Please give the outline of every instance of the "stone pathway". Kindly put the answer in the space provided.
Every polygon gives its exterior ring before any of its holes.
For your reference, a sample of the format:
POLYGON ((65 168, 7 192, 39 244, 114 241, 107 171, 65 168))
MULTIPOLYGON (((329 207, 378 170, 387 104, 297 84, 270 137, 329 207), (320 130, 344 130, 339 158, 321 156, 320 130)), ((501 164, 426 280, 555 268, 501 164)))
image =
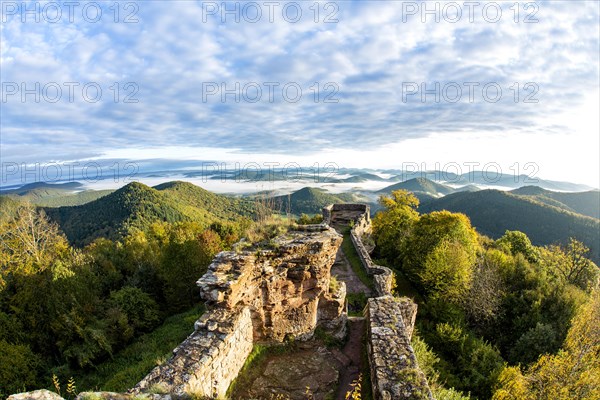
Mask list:
POLYGON ((336 259, 331 271, 331 276, 336 276, 339 281, 345 282, 347 293, 365 293, 366 297, 371 297, 372 293, 370 289, 363 283, 353 271, 347 258, 340 247, 336 255, 336 259))
POLYGON ((348 339, 341 353, 350 361, 340 371, 340 379, 336 400, 345 400, 347 392, 352 390, 351 384, 358 379, 363 368, 362 362, 363 340, 365 332, 365 320, 361 317, 349 317, 348 322, 348 339))
MULTIPOLYGON (((340 382, 336 398, 338 400, 345 400, 345 396, 347 392, 352 390, 351 384, 358 379, 363 368, 362 363, 362 353, 364 349, 363 339, 365 334, 365 322, 363 317, 348 317, 348 336, 347 341, 342 351, 344 355, 350 362, 340 370, 340 382)), ((348 260, 341 247, 340 247, 336 255, 336 259, 331 271, 332 276, 336 276, 339 281, 345 282, 347 293, 363 293, 368 297, 372 297, 373 294, 370 288, 364 284, 354 272, 348 260)), ((337 232, 343 232, 344 227, 336 226, 337 232)))

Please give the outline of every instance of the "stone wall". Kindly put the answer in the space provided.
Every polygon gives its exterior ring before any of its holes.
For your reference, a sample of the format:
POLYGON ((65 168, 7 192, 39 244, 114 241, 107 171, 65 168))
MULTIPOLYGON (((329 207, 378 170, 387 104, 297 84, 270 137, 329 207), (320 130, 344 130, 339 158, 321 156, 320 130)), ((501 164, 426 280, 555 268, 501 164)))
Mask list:
POLYGON ((254 344, 258 342, 267 343, 281 342, 288 338, 309 339, 318 325, 334 334, 342 337, 346 326, 345 299, 345 286, 342 282, 335 293, 330 292, 330 270, 343 237, 326 225, 315 225, 299 231, 289 232, 270 241, 263 248, 252 246, 240 250, 219 253, 210 265, 206 274, 197 281, 201 295, 209 310, 195 323, 195 331, 179 346, 174 350, 174 357, 152 371, 129 392, 135 394, 147 392, 157 388, 178 397, 223 397, 232 381, 236 378, 254 344))
POLYGON ((389 268, 375 264, 372 260, 361 239, 363 235, 358 232, 365 232, 364 228, 358 228, 355 226, 350 233, 352 242, 360 259, 363 266, 369 275, 373 277, 375 293, 379 296, 383 296, 389 294, 391 294, 392 290, 394 276, 392 271, 389 268))
POLYGON ((406 327, 402 318, 403 312, 400 303, 391 296, 383 296, 369 299, 365 312, 365 316, 367 320, 367 349, 369 360, 374 398, 383 400, 410 399, 433 399, 424 375, 418 366, 406 327))
POLYGON ((224 396, 230 384, 236 377, 253 347, 252 326, 249 308, 245 307, 231 312, 217 310, 204 314, 202 319, 197 322, 195 331, 173 351, 173 357, 167 362, 155 368, 131 390, 132 395, 150 391, 164 391, 175 397, 201 396, 212 397, 220 397, 224 396))
POLYGON ((332 226, 338 226, 351 225, 352 227, 350 234, 354 246, 363 266, 368 274, 373 277, 376 294, 380 296, 391 294, 392 290, 394 276, 392 271, 387 267, 376 265, 372 260, 362 240, 362 236, 371 234, 372 230, 370 215, 370 207, 365 204, 333 204, 323 208, 323 218, 324 222, 332 226))
POLYGON ((352 228, 350 232, 351 239, 363 266, 368 274, 373 277, 375 291, 378 297, 369 299, 365 312, 367 323, 367 351, 371 373, 374 400, 403 399, 429 399, 433 398, 424 375, 418 367, 413 348, 410 343, 417 313, 417 305, 409 298, 395 299, 392 295, 394 276, 393 271, 386 267, 374 264, 361 238, 372 233, 369 206, 359 204, 336 204, 323 208, 324 221, 333 225, 351 222, 352 228))

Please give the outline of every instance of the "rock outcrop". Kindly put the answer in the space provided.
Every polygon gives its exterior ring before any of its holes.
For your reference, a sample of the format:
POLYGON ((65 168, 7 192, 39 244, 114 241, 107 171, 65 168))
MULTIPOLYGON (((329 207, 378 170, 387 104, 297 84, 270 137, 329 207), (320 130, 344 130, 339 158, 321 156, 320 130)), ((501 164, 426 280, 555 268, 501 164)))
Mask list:
POLYGON ((345 287, 341 286, 337 293, 330 293, 330 271, 342 239, 333 229, 322 227, 319 231, 307 232, 294 231, 273 239, 266 249, 249 250, 238 253, 232 252, 223 252, 218 255, 210 266, 208 272, 196 282, 200 288, 201 295, 207 302, 209 308, 230 310, 239 307, 247 307, 251 312, 254 331, 254 340, 258 342, 282 342, 287 336, 299 339, 310 337, 319 322, 332 326, 342 315, 345 296, 345 287))
POLYGON ((61 396, 55 393, 45 389, 40 389, 42 390, 38 390, 22 393, 14 394, 8 397, 8 400, 65 400, 61 396))
POLYGON ((287 339, 307 339, 312 336, 316 327, 321 326, 338 335, 345 327, 346 315, 344 311, 345 297, 345 287, 342 283, 334 294, 330 290, 330 270, 343 237, 334 230, 324 225, 311 227, 305 231, 292 231, 270 241, 266 248, 250 247, 246 250, 222 252, 214 259, 207 273, 196 282, 209 310, 195 323, 195 331, 179 346, 174 350, 174 356, 167 362, 151 371, 130 393, 137 394, 159 389, 177 397, 224 397, 231 382, 235 379, 256 342, 270 343, 281 342, 287 339))

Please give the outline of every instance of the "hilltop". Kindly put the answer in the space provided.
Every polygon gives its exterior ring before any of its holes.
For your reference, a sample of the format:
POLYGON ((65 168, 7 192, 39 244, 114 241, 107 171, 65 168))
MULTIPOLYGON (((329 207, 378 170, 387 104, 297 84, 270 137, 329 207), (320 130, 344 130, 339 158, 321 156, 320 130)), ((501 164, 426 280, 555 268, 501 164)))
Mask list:
POLYGON ((574 212, 595 218, 600 218, 600 191, 596 190, 591 191, 571 193, 572 192, 556 192, 544 189, 537 186, 525 186, 510 192, 513 194, 521 196, 546 204, 558 207, 565 210, 574 212))
MULTIPOLYGON (((494 238, 499 238, 508 230, 518 230, 526 233, 535 245, 546 245, 556 243, 567 244, 569 237, 574 237, 581 241, 590 248, 590 257, 597 263, 600 259, 600 220, 572 212, 556 206, 540 202, 524 196, 497 190, 484 190, 476 192, 454 193, 420 206, 419 212, 429 212, 439 210, 447 210, 466 214, 479 232, 494 238)), ((524 189, 520 193, 531 193, 533 189, 524 189)))
POLYGON ((346 203, 358 201, 359 197, 350 193, 346 193, 332 194, 323 189, 306 187, 287 195, 277 196, 273 198, 275 209, 284 212, 288 211, 293 214, 316 214, 321 213, 322 208, 328 204, 339 203, 346 203))
POLYGON ((159 185, 153 188, 137 182, 133 182, 103 197, 82 205, 44 209, 51 219, 57 222, 73 244, 83 246, 100 237, 118 239, 137 229, 143 230, 156 221, 176 222, 181 221, 196 221, 203 224, 208 224, 222 220, 234 220, 242 216, 252 215, 253 203, 246 200, 215 194, 187 182, 170 182, 159 185))
POLYGON ((41 182, 37 182, 28 184, 16 189, 0 190, 0 196, 14 199, 12 200, 27 202, 37 206, 46 207, 53 207, 81 205, 99 198, 113 192, 113 190, 83 190, 83 185, 79 182, 70 182, 57 184, 41 182))

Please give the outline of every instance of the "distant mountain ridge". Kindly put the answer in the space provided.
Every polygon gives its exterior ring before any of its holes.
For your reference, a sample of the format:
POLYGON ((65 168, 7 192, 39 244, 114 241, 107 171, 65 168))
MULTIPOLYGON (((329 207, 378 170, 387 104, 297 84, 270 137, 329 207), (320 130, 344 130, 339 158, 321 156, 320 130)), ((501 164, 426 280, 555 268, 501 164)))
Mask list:
MULTIPOLYGON (((600 220, 595 218, 572 212, 560 207, 541 202, 524 195, 491 189, 474 192, 453 193, 420 206, 420 212, 429 212, 439 210, 447 210, 466 214, 478 231, 493 238, 497 238, 503 235, 506 230, 518 230, 527 234, 535 245, 546 245, 556 243, 567 244, 569 237, 574 237, 583 242, 590 250, 591 257, 597 264, 600 260, 600 220)), ((533 189, 523 189, 519 193, 532 193, 533 189)))
POLYGON ((365 200, 354 194, 348 193, 331 194, 324 189, 306 187, 287 195, 273 197, 275 209, 284 212, 288 211, 296 215, 304 213, 307 214, 320 214, 324 206, 335 203, 345 203, 361 201, 365 200))
POLYGON ((406 190, 415 194, 421 202, 428 201, 455 192, 455 189, 449 186, 435 182, 426 178, 418 177, 394 184, 377 191, 380 194, 389 194, 393 191, 398 190, 406 190))
POLYGON ((33 190, 45 189, 50 190, 72 191, 79 190, 83 187, 83 184, 79 182, 51 183, 49 182, 35 182, 33 183, 26 184, 16 188, 0 189, 0 194, 4 195, 11 194, 16 194, 21 195, 33 190))
POLYGON ((587 185, 568 182, 550 180, 533 177, 522 174, 519 175, 480 171, 473 171, 461 174, 456 174, 451 172, 434 170, 430 171, 413 171, 387 170, 384 173, 395 175, 392 179, 398 181, 405 181, 416 178, 425 178, 440 183, 459 186, 474 185, 488 187, 502 187, 510 189, 516 189, 521 187, 534 185, 548 190, 570 192, 577 192, 593 190, 595 189, 587 185))
POLYGON ((24 201, 42 207, 52 207, 81 205, 99 198, 113 192, 115 190, 83 190, 84 186, 81 182, 54 183, 36 182, 35 183, 27 184, 19 188, 7 189, 0 191, 0 196, 5 197, 9 197, 17 201, 24 201))

